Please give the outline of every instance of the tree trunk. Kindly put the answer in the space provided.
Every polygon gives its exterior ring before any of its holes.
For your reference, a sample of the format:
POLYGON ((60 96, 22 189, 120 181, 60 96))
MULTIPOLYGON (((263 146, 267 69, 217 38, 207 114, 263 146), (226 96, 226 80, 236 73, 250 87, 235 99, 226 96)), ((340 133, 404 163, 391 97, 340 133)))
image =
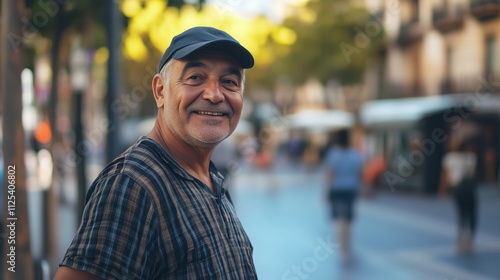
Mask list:
POLYGON ((57 157, 55 151, 57 144, 62 142, 62 137, 57 128, 58 89, 60 62, 59 55, 61 44, 62 35, 67 25, 64 21, 64 10, 61 4, 55 17, 54 31, 52 40, 51 53, 51 66, 52 70, 51 85, 48 104, 47 108, 52 137, 50 150, 54 164, 53 175, 53 181, 51 186, 48 190, 44 191, 43 202, 44 211, 43 215, 44 221, 44 241, 43 254, 49 263, 51 272, 56 270, 58 266, 58 240, 59 236, 58 231, 58 217, 57 212, 59 208, 58 191, 60 192, 62 187, 64 187, 63 174, 59 174, 57 166, 61 159, 57 157))
POLYGON ((120 93, 121 87, 120 89, 121 83, 120 79, 121 75, 120 58, 120 47, 121 29, 120 22, 121 22, 119 9, 117 3, 113 0, 106 0, 107 18, 106 26, 107 28, 107 41, 109 52, 108 66, 107 101, 108 122, 109 121, 107 136, 106 159, 106 164, 110 162, 120 154, 122 146, 122 143, 120 139, 120 120, 113 105, 120 93))
POLYGON ((4 163, 3 198, 1 229, 5 232, 3 237, 1 258, 3 279, 34 279, 33 262, 30 249, 30 236, 28 214, 26 176, 24 157, 24 131, 22 123, 22 98, 21 75, 23 67, 23 40, 24 32, 22 19, 24 15, 24 1, 2 1, 2 12, 1 16, 2 22, 1 39, 1 61, 2 75, 0 80, 3 109, 3 141, 4 163))

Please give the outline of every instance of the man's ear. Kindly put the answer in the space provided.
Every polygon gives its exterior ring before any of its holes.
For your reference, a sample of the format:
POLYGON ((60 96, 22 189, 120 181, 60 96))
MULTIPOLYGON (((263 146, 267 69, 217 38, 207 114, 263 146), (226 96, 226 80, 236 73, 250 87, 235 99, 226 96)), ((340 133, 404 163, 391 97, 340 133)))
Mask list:
POLYGON ((164 81, 160 75, 161 74, 157 74, 153 77, 152 82, 152 91, 156 102, 157 108, 162 108, 164 105, 164 96, 166 92, 166 89, 165 91, 167 85, 165 85, 164 81))

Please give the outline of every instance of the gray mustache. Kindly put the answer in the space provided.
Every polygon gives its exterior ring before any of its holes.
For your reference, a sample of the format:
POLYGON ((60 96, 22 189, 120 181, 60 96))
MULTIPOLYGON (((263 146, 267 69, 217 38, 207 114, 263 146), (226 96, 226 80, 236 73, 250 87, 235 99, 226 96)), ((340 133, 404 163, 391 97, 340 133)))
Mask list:
POLYGON ((188 109, 191 111, 215 111, 224 113, 228 114, 233 112, 232 111, 230 107, 228 105, 224 104, 197 104, 192 106, 188 109))

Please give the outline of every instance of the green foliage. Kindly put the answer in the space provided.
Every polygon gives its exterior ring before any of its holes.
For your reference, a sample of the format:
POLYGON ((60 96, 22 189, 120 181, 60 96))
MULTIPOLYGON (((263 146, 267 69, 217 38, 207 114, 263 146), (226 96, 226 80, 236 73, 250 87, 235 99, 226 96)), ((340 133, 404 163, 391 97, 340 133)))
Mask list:
MULTIPOLYGON (((87 0, 83 1, 73 0, 26 0, 27 16, 23 19, 27 33, 36 33, 46 38, 53 38, 57 32, 63 32, 69 29, 78 34, 85 34, 87 31, 85 43, 87 48, 97 48, 106 45, 106 26, 107 14, 106 6, 108 0, 87 0)), ((178 7, 185 5, 193 5, 200 8, 205 4, 205 0, 165 0, 169 6, 178 7)), ((127 17, 123 17, 123 29, 127 24, 127 17)))
POLYGON ((380 48, 383 42, 383 28, 381 22, 371 16, 363 6, 356 6, 351 3, 354 1, 334 0, 311 0, 306 6, 303 14, 315 16, 315 20, 308 22, 298 16, 287 18, 283 25, 296 31, 297 41, 290 49, 287 55, 279 59, 275 65, 278 72, 289 75, 297 83, 301 83, 310 78, 315 78, 323 82, 333 79, 337 79, 344 84, 353 84, 361 81, 367 63, 376 53, 380 48))
POLYGON ((197 7, 200 9, 202 8, 206 1, 204 0, 168 0, 168 6, 172 7, 176 7, 179 8, 187 4, 191 4, 197 7))
POLYGON ((105 14, 105 1, 99 0, 89 0, 85 1, 69 0, 47 0, 41 1, 27 0, 27 15, 24 20, 28 34, 24 34, 26 38, 32 33, 36 33, 43 37, 53 39, 56 33, 62 33, 70 29, 77 33, 84 33, 86 28, 92 26, 92 40, 85 42, 92 47, 97 47, 102 46, 106 43, 104 30, 105 14))

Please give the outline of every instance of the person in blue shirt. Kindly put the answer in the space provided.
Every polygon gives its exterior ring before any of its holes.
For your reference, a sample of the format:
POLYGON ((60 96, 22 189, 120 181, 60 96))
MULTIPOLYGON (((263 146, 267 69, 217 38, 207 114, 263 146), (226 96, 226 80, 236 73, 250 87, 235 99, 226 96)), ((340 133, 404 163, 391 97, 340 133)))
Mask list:
POLYGON ((350 245, 351 225, 354 218, 354 205, 358 191, 362 183, 362 178, 363 162, 361 154, 354 148, 350 146, 350 141, 349 132, 346 128, 345 130, 340 130, 337 134, 336 142, 332 141, 325 157, 325 161, 326 181, 325 179, 326 195, 331 207, 331 214, 337 229, 337 234, 340 245, 342 261, 347 264, 350 260, 350 245))

